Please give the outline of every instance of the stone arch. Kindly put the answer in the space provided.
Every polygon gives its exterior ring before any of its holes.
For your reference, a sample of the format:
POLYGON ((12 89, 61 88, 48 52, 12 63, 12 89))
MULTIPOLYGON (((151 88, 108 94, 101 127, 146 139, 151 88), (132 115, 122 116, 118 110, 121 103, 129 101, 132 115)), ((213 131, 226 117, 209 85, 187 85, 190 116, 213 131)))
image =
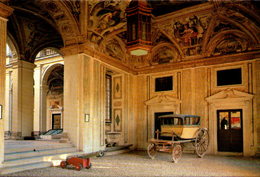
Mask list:
POLYGON ((64 67, 63 61, 58 63, 52 64, 46 67, 42 74, 41 82, 42 84, 41 91, 40 96, 41 94, 41 113, 40 117, 42 117, 41 122, 40 122, 42 130, 40 131, 47 131, 47 130, 52 128, 52 114, 57 113, 59 113, 61 116, 61 127, 59 128, 62 128, 62 124, 63 106, 63 93, 57 97, 53 99, 54 98, 50 98, 49 89, 49 85, 48 80, 51 75, 52 72, 58 67, 64 67), (59 103, 57 104, 56 105, 55 100, 58 100, 59 103), (50 106, 50 103, 54 103, 52 104, 50 106))
POLYGON ((208 30, 207 31, 204 38, 202 46, 202 50, 205 56, 209 56, 211 54, 212 48, 213 48, 217 47, 215 46, 213 41, 217 42, 217 38, 223 38, 222 36, 229 34, 237 36, 243 39, 248 39, 246 40, 251 41, 251 45, 259 43, 258 40, 258 38, 253 35, 252 32, 247 29, 244 25, 237 22, 229 18, 224 16, 224 15, 219 14, 217 15, 211 19, 208 30), (228 23, 234 27, 232 30, 232 28, 230 29, 224 30, 214 34, 214 30, 217 25, 217 22, 222 23, 220 22, 228 23))
POLYGON ((242 31, 248 35, 246 36, 250 36, 251 40, 252 40, 256 43, 260 42, 259 41, 259 37, 253 33, 249 27, 241 23, 239 23, 235 21, 234 20, 227 17, 223 15, 220 15, 219 18, 224 21, 231 22, 229 23, 233 24, 238 27, 242 31))
POLYGON ((58 62, 60 63, 57 63, 50 65, 46 68, 44 70, 42 74, 42 78, 41 78, 43 86, 44 85, 48 84, 47 83, 47 80, 51 73, 56 67, 60 66, 64 66, 63 62, 58 62))
MULTIPOLYGON (((237 44, 241 46, 241 51, 244 51, 248 49, 249 43, 247 42, 248 38, 245 33, 242 32, 237 30, 227 30, 229 31, 224 31, 220 33, 219 33, 212 38, 209 42, 206 48, 207 48, 207 52, 206 50, 205 55, 208 56, 213 55, 214 51, 216 48, 222 41, 230 39, 233 39, 239 43, 237 44)), ((237 50, 239 50, 238 48, 237 50)))
POLYGON ((122 40, 122 39, 117 36, 115 35, 117 34, 110 34, 101 42, 100 47, 103 52, 114 58, 122 61, 125 62, 126 58, 127 48, 126 50, 126 45, 122 40))
POLYGON ((182 50, 180 45, 178 43, 176 39, 177 38, 172 37, 165 32, 164 30, 160 29, 160 32, 166 36, 174 45, 179 54, 181 58, 184 58, 184 54, 182 50))
POLYGON ((46 49, 50 49, 55 51, 56 52, 61 56, 65 56, 64 55, 61 51, 62 50, 59 50, 56 46, 50 45, 49 44, 47 48, 46 46, 45 48, 46 44, 44 44, 39 46, 34 50, 33 55, 33 57, 36 58, 38 54, 42 51, 46 49))
POLYGON ((12 58, 11 56, 12 61, 17 60, 19 57, 19 47, 18 47, 16 42, 13 38, 11 34, 8 34, 7 37, 7 44, 9 47, 12 53, 12 58))
POLYGON ((159 44, 153 48, 152 47, 151 54, 151 63, 152 65, 157 64, 167 63, 172 62, 180 61, 180 54, 176 48, 172 44, 168 43, 161 43, 159 44))
POLYGON ((43 8, 49 13, 55 22, 61 35, 65 46, 79 43, 82 41, 82 37, 80 35, 79 25, 76 20, 72 13, 67 6, 64 1, 51 1, 39 0, 39 3, 41 3, 43 8))
POLYGON ((247 16, 254 21, 259 25, 260 25, 260 21, 259 10, 258 12, 256 8, 255 12, 253 9, 255 8, 252 4, 248 3, 244 4, 245 5, 238 3, 230 3, 225 6, 228 7, 235 9, 238 12, 245 16, 247 16), (246 7, 247 6, 249 7, 246 7))

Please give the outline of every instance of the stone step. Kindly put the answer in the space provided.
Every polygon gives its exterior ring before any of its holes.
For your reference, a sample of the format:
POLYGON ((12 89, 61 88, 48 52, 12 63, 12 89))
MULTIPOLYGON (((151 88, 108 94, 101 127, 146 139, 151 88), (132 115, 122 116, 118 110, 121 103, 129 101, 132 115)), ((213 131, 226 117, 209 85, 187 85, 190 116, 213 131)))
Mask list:
POLYGON ((77 151, 75 147, 66 147, 62 148, 46 149, 31 151, 15 152, 9 153, 5 153, 5 160, 18 159, 30 157, 37 156, 41 156, 54 154, 65 153, 75 152, 77 151))
POLYGON ((53 166, 59 165, 60 161, 65 160, 69 156, 79 155, 84 154, 84 152, 80 152, 76 151, 78 152, 73 152, 65 153, 55 154, 42 156, 38 156, 23 158, 18 159, 6 160, 4 161, 3 166, 5 168, 15 166, 19 166, 25 164, 31 164, 41 162, 52 162, 53 164, 53 166))
POLYGON ((9 148, 5 149, 5 153, 16 153, 21 152, 32 151, 36 150, 37 151, 47 149, 52 149, 64 147, 72 147, 72 145, 67 143, 61 144, 62 143, 53 144, 53 143, 48 145, 34 146, 28 147, 28 146, 12 147, 7 147, 9 148))
POLYGON ((258 146, 256 150, 256 154, 255 155, 256 157, 260 157, 260 146, 258 146))
POLYGON ((52 166, 52 162, 34 162, 36 163, 25 164, 17 166, 10 166, 5 168, 1 168, 0 173, 1 175, 13 173, 22 171, 35 169, 44 168, 52 166))

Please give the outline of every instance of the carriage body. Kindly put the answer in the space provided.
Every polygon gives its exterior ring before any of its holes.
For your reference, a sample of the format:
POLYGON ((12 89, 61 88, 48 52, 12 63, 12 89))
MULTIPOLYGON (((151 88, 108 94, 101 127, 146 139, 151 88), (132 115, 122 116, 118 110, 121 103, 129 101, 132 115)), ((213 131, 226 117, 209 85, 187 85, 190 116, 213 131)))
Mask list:
POLYGON ((189 139, 196 138, 196 132, 199 130, 200 126, 200 116, 193 115, 175 114, 170 114, 168 115, 161 116, 159 117, 160 121, 160 129, 162 129, 158 131, 162 132, 160 134, 161 139, 167 138, 168 137, 172 137, 172 135, 174 135, 178 137, 180 139, 189 139))
POLYGON ((150 139, 150 143, 147 148, 147 152, 150 158, 154 159, 157 151, 164 152, 168 152, 172 153, 172 159, 176 164, 182 155, 183 145, 185 143, 192 143, 195 149, 196 154, 201 158, 205 155, 208 148, 209 142, 209 136, 207 128, 200 128, 200 120, 201 122, 200 116, 193 115, 175 114, 165 115, 157 117, 160 121, 160 129, 155 131, 155 138, 150 139))

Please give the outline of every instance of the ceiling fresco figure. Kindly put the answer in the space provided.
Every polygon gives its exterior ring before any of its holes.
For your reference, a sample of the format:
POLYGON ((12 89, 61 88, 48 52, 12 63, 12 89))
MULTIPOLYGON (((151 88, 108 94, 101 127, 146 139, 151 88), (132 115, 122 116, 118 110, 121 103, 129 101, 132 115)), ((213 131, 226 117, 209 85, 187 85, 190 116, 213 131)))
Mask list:
POLYGON ((126 20, 124 11, 129 3, 126 1, 98 1, 100 2, 93 3, 93 2, 89 4, 90 13, 89 14, 89 24, 88 28, 89 32, 89 36, 88 36, 90 40, 91 41, 99 43, 102 38, 107 34, 120 29, 126 26, 126 20))

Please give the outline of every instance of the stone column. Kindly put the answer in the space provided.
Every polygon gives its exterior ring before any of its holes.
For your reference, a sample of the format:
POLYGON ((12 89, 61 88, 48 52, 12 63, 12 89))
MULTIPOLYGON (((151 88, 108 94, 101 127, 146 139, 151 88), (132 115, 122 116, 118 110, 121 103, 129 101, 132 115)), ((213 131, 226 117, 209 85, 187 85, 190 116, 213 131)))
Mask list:
POLYGON ((25 61, 19 60, 15 63, 13 63, 13 109, 12 132, 12 136, 14 139, 18 139, 25 136, 30 136, 33 131, 33 116, 34 104, 33 83, 33 73, 35 65, 31 63, 25 61))
POLYGON ((33 134, 37 136, 38 135, 39 135, 42 130, 42 110, 43 106, 42 103, 41 86, 42 82, 41 71, 42 73, 41 67, 42 69, 41 65, 37 65, 37 66, 34 70, 34 111, 33 128, 33 134))
POLYGON ((5 91, 5 123, 4 121, 5 127, 5 139, 9 139, 10 137, 10 133, 12 129, 12 98, 12 69, 8 69, 7 67, 6 72, 6 81, 5 86, 6 84, 5 91))
POLYGON ((34 70, 34 126, 33 124, 34 128, 33 129, 34 135, 38 135, 42 132, 45 132, 46 130, 46 96, 48 88, 48 86, 43 84, 42 77, 42 65, 38 65, 34 70))
POLYGON ((7 17, 12 14, 13 9, 0 2, 0 47, 0 104, 2 107, 1 113, 2 118, 0 120, 0 168, 2 165, 3 160, 4 162, 4 119, 7 119, 4 117, 5 97, 5 79, 6 51, 6 46, 7 26, 7 17))
POLYGON ((105 149, 104 140, 104 116, 102 108, 102 105, 104 105, 104 99, 102 99, 102 81, 106 74, 101 72, 101 67, 100 63, 91 57, 87 55, 83 54, 66 54, 64 57, 64 125, 64 132, 67 132, 69 137, 72 142, 79 150, 83 150, 85 152, 94 152, 105 149))
POLYGON ((42 82, 42 85, 40 87, 40 99, 41 103, 40 101, 41 106, 40 111, 40 131, 43 132, 47 131, 48 130, 47 127, 47 104, 46 100, 47 102, 47 97, 48 85, 44 85, 42 82))

